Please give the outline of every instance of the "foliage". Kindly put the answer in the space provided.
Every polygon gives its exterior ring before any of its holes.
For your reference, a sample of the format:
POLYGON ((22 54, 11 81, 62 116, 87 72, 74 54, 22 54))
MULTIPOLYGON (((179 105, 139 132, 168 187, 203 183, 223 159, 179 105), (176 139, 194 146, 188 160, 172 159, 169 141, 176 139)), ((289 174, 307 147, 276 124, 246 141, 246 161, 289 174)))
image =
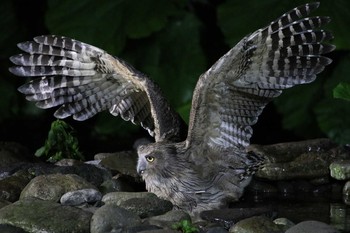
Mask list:
POLYGON ((333 89, 333 94, 334 98, 339 98, 345 100, 350 101, 350 85, 349 83, 345 83, 341 82, 333 89))
POLYGON ((199 232, 199 229, 193 225, 191 221, 189 220, 183 220, 177 223, 173 224, 172 228, 176 230, 181 230, 181 232, 186 233, 192 233, 199 232))
POLYGON ((79 150, 78 142, 77 138, 72 135, 73 131, 73 128, 62 120, 57 120, 52 122, 50 131, 49 131, 47 140, 45 141, 45 145, 37 150, 35 154, 38 158, 44 156, 50 162, 55 162, 60 160, 64 158, 73 159, 84 160, 83 156, 79 150))
MULTIPOLYGON (((8 57, 17 53, 16 43, 30 39, 34 36, 42 34, 56 34, 71 37, 99 47, 125 60, 152 78, 159 85, 170 102, 187 121, 189 114, 193 89, 200 74, 210 67, 213 63, 244 36, 267 24, 287 10, 310 1, 308 0, 252 0, 248 1, 178 0, 106 0, 102 1, 82 0, 73 2, 68 0, 38 0, 39 4, 33 4, 29 1, 22 1, 2 0, 0 10, 2 17, 0 21, 0 43, 2 53, 0 57, 0 89, 2 96, 0 103, 0 123, 15 117, 52 118, 52 111, 38 111, 36 107, 17 94, 15 89, 26 80, 11 77, 7 71, 9 64, 8 57)), ((320 8, 311 15, 328 15, 333 20, 326 27, 336 36, 332 42, 338 49, 329 55, 333 60, 332 65, 326 67, 314 83, 286 90, 274 103, 279 114, 283 128, 292 131, 300 138, 310 138, 327 136, 340 143, 348 143, 350 136, 350 121, 346 118, 350 113, 349 103, 332 97, 332 92, 338 83, 350 83, 350 31, 348 27, 350 23, 350 1, 344 0, 331 1, 321 0, 320 8)), ((113 136, 123 138, 132 133, 137 133, 138 128, 108 114, 98 114, 92 121, 94 126, 90 137, 100 138, 113 136)), ((275 123, 275 119, 270 120, 275 123)))

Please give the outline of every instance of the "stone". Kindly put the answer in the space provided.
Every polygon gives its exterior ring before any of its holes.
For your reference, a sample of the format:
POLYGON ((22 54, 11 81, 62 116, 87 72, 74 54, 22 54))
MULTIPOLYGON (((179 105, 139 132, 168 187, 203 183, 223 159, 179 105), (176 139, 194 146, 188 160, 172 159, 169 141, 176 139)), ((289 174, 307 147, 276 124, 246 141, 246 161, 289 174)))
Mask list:
POLYGON ((208 229, 207 229, 206 233, 226 233, 228 232, 225 228, 221 227, 213 227, 208 229))
POLYGON ((126 229, 130 227, 137 226, 141 224, 141 219, 135 214, 116 205, 110 204, 106 204, 95 211, 94 215, 92 216, 90 229, 91 233, 101 233, 112 232, 119 233, 127 232, 126 229))
POLYGON ((171 229, 173 224, 177 222, 182 222, 180 221, 186 220, 191 221, 191 218, 189 214, 188 213, 181 210, 172 210, 170 211, 169 211, 164 214, 147 218, 145 221, 146 222, 150 224, 158 226, 162 228, 164 228, 171 229))
POLYGON ((295 225, 293 222, 286 218, 278 218, 272 221, 277 225, 280 226, 283 231, 283 232, 290 228, 291 227, 295 225))
POLYGON ((303 221, 288 229, 285 233, 338 233, 340 232, 333 227, 325 223, 317 221, 303 221))
POLYGON ((259 207, 254 207, 248 208, 240 207, 227 209, 213 210, 204 211, 200 213, 200 217, 204 220, 209 222, 218 223, 224 227, 227 228, 231 227, 234 224, 243 219, 244 219, 257 215, 265 214, 269 214, 272 212, 272 208, 268 206, 263 206, 259 207))
POLYGON ((172 210, 173 206, 171 202, 154 196, 147 196, 149 197, 139 198, 132 198, 124 201, 119 204, 119 206, 131 211, 132 212, 136 213, 139 217, 143 218, 160 215, 172 210))
POLYGON ((31 180, 25 188, 21 191, 20 199, 28 198, 32 197, 55 202, 58 202, 63 194, 67 192, 81 189, 85 189, 89 188, 96 189, 96 187, 89 183, 84 179, 77 175, 73 174, 53 174, 47 175, 38 176, 31 180))
POLYGON ((24 199, 4 207, 0 211, 0 224, 7 224, 24 229, 26 231, 33 233, 39 232, 62 233, 66 232, 75 233, 84 233, 89 232, 90 225, 90 221, 92 214, 78 208, 67 206, 63 206, 57 203, 35 199, 24 199))
POLYGON ((23 189, 29 182, 31 180, 27 178, 29 177, 12 175, 12 176, 0 180, 0 199, 6 200, 12 202, 13 202, 18 200, 23 189))
POLYGON ((332 177, 338 180, 346 180, 350 179, 350 160, 344 160, 340 161, 336 161, 330 164, 329 168, 331 177, 332 177))
POLYGON ((94 203, 102 200, 102 195, 98 190, 94 189, 79 189, 81 190, 70 191, 64 194, 60 199, 60 203, 63 205, 68 205, 75 206, 80 205, 84 203, 94 203))
POLYGON ((0 232, 3 233, 28 233, 28 232, 23 230, 23 229, 13 226, 6 224, 0 224, 0 232))
POLYGON ((117 178, 113 178, 102 183, 100 187, 99 188, 103 194, 106 194, 112 192, 132 192, 136 191, 134 187, 130 184, 132 184, 132 181, 131 181, 125 177, 115 177, 117 178))
POLYGON ((126 175, 139 179, 139 176, 136 170, 137 163, 138 157, 137 153, 133 151, 121 151, 123 152, 111 153, 102 153, 95 155, 94 159, 101 158, 101 160, 100 165, 104 166, 112 171, 112 173, 126 175))
POLYGON ((0 199, 0 209, 10 204, 12 204, 12 203, 6 200, 2 199, 0 199))
POLYGON ((160 229, 156 230, 151 230, 141 231, 137 233, 179 233, 179 231, 171 230, 167 229, 163 230, 165 229, 160 229))
POLYGON ((102 198, 102 202, 107 203, 105 204, 110 204, 121 205, 119 204, 129 199, 138 198, 147 198, 158 197, 154 194, 149 192, 112 192, 105 194, 102 198))
POLYGON ((240 221, 231 227, 229 230, 230 233, 283 233, 282 229, 277 225, 269 218, 262 216, 254 216, 240 221))
POLYGON ((327 177, 329 174, 329 165, 333 162, 340 159, 350 158, 350 153, 346 148, 339 146, 327 139, 316 139, 307 141, 283 143, 265 146, 257 145, 252 145, 247 148, 257 154, 260 154, 269 159, 265 166, 256 173, 256 177, 272 180, 310 179, 315 179, 327 177))

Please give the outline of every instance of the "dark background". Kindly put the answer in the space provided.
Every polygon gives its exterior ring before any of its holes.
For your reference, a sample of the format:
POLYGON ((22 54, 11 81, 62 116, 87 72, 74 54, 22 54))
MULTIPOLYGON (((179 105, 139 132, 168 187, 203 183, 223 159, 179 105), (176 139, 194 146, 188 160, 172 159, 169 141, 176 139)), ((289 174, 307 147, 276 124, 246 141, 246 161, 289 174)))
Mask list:
MULTIPOLYGON (((53 115, 54 110, 40 110, 26 100, 16 89, 28 79, 14 76, 8 72, 9 56, 20 52, 16 44, 42 34, 52 34, 68 36, 99 47, 127 61, 140 71, 148 75, 158 83, 169 100, 187 122, 191 101, 192 93, 198 77, 244 36, 264 26, 287 11, 309 1, 275 0, 243 0, 234 1, 194 0, 190 1, 180 0, 82 0, 78 1, 58 0, 39 0, 35 1, 13 0, 1 0, 0 8, 0 141, 17 141, 30 148, 33 152, 43 144, 51 124, 55 119, 53 115)), ((341 144, 350 142, 350 102, 333 98, 333 88, 340 82, 350 82, 350 0, 324 0, 316 11, 311 15, 331 15, 332 21, 326 28, 334 33, 335 38, 332 42, 338 48, 328 56, 334 60, 332 64, 326 68, 314 83, 293 88, 287 91, 272 104, 267 106, 254 129, 253 143, 265 144, 322 137, 329 137, 341 144)), ((106 113, 104 113, 84 122, 77 122, 71 119, 66 119, 76 130, 81 149, 88 158, 98 152, 111 152, 130 148, 136 138, 147 136, 147 133, 138 127, 106 113)))

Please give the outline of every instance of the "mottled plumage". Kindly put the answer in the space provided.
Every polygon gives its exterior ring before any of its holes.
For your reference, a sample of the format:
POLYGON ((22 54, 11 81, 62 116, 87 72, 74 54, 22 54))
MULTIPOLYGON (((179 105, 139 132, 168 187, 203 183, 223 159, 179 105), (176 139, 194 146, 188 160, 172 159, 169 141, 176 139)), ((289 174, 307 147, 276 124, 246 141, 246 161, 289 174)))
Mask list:
POLYGON ((12 73, 19 76, 43 76, 20 87, 19 91, 25 94, 27 99, 35 102, 40 109, 61 106, 55 113, 56 118, 64 118, 70 116, 78 120, 86 120, 102 110, 108 110, 114 115, 119 115, 125 120, 129 120, 142 126, 154 137, 156 142, 138 148, 139 159, 137 169, 145 181, 147 189, 160 197, 170 200, 175 206, 195 213, 203 210, 218 208, 230 201, 239 199, 253 174, 263 162, 261 157, 245 152, 252 134, 251 126, 257 122, 258 118, 266 104, 279 95, 284 89, 314 81, 318 73, 331 63, 331 59, 321 55, 333 51, 334 46, 322 43, 332 38, 331 34, 319 28, 331 21, 326 17, 307 17, 311 11, 318 7, 320 3, 310 3, 296 8, 284 14, 266 27, 260 29, 245 37, 199 78, 193 96, 188 132, 184 122, 163 97, 159 89, 150 79, 119 59, 111 56, 99 48, 68 38, 56 36, 40 36, 29 42, 20 43, 19 48, 28 53, 12 56, 10 60, 18 66, 9 68, 12 73))

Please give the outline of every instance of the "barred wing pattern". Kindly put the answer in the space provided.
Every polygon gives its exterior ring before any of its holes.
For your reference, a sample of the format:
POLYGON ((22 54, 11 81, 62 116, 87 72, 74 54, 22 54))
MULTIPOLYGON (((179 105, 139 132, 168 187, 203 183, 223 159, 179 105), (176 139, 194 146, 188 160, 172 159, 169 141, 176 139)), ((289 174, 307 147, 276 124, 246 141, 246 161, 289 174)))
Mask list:
POLYGON ((10 67, 10 72, 19 76, 41 76, 18 88, 23 93, 29 101, 34 101, 38 107, 45 109, 62 105, 55 113, 56 118, 65 118, 71 116, 77 120, 85 120, 104 110, 109 110, 111 114, 121 116, 124 120, 139 124, 149 132, 158 141, 178 141, 183 138, 184 124, 180 117, 169 105, 161 93, 159 88, 148 78, 120 59, 113 57, 97 47, 69 38, 51 35, 36 37, 31 41, 21 43, 17 46, 26 53, 13 56, 9 59, 18 66, 10 67))
POLYGON ((275 97, 281 94, 282 90, 300 84, 312 82, 325 66, 331 63, 331 59, 321 56, 333 50, 335 46, 321 43, 332 38, 331 34, 319 28, 330 21, 328 17, 306 17, 310 12, 318 7, 320 3, 311 3, 296 8, 284 14, 264 28, 258 30, 242 39, 239 43, 221 58, 205 73, 201 76, 196 86, 192 103, 191 115, 187 145, 198 144, 203 144, 220 151, 226 150, 236 152, 234 156, 239 155, 243 156, 252 134, 251 125, 255 124, 265 105, 275 97))

